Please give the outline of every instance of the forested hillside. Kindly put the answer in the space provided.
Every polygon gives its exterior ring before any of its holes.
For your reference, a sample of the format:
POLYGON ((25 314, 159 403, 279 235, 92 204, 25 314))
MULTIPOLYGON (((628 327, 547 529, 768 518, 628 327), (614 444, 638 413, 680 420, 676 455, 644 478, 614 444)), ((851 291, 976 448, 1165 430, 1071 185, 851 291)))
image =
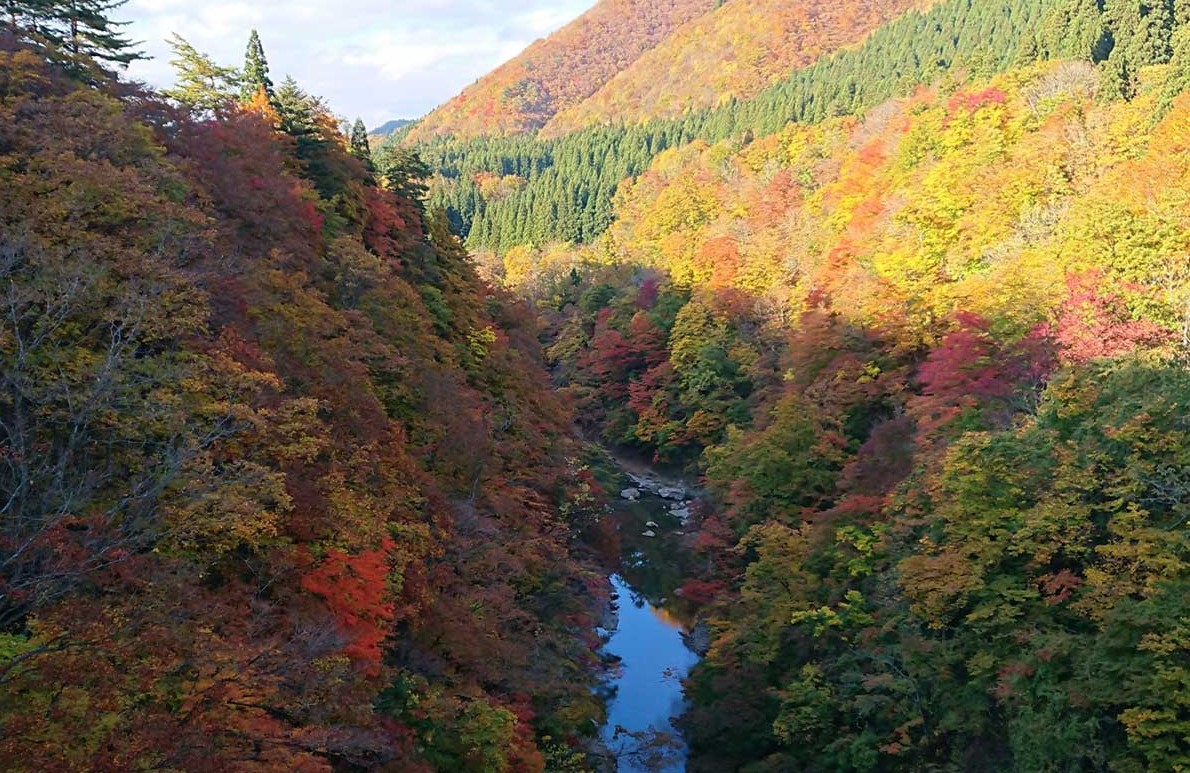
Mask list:
MULTIPOLYGON (((375 172, 364 140, 351 147, 326 108, 291 82, 273 88, 256 36, 244 72, 224 68, 224 86, 243 86, 244 101, 219 93, 205 57, 179 44, 184 76, 171 101, 121 85, 95 58, 39 34, 52 21, 41 6, 8 3, 0 43, 0 766, 5 771, 506 771, 581 770, 583 740, 595 732, 601 708, 588 689, 595 661, 590 631, 603 584, 572 558, 575 535, 592 511, 591 485, 575 460, 568 412, 548 390, 532 319, 520 303, 480 282, 458 240, 401 190, 410 170, 382 163, 375 172)), ((124 43, 108 40, 103 53, 125 54, 124 43)))
POLYGON ((578 104, 685 23, 713 9, 715 0, 603 0, 584 15, 550 37, 537 41, 521 54, 492 72, 422 119, 409 131, 409 141, 426 141, 439 136, 469 137, 492 135, 512 135, 536 132, 561 110, 578 104))
POLYGON ((592 432, 702 470, 715 498, 693 543, 706 563, 680 592, 709 607, 717 642, 689 687, 694 706, 686 718, 695 771, 746 770, 1172 770, 1187 757, 1186 585, 1190 578, 1186 344, 1190 323, 1188 96, 1176 100, 1157 124, 1165 72, 1153 71, 1134 102, 1090 103, 1100 75, 1088 65, 1056 64, 891 103, 861 120, 837 119, 815 127, 796 126, 748 146, 696 144, 667 154, 619 198, 620 221, 586 267, 556 249, 551 272, 514 250, 509 268, 525 266, 553 326, 552 355, 592 432))
POLYGON ((873 33, 862 45, 839 52, 795 71, 750 100, 731 100, 711 110, 694 111, 681 118, 592 127, 556 139, 540 140, 525 136, 458 140, 446 138, 417 146, 436 177, 430 199, 447 210, 453 226, 473 249, 503 252, 514 246, 558 241, 591 242, 612 222, 612 198, 621 181, 644 172, 653 158, 666 149, 698 139, 714 142, 728 138, 772 134, 790 121, 819 121, 829 116, 853 114, 941 78, 968 71, 988 74, 1001 71, 1065 41, 1065 29, 1047 15, 1057 0, 946 0, 925 13, 912 11, 873 33))
POLYGON ((914 6, 927 8, 930 3, 915 3, 910 0, 885 0, 849 2, 788 2, 784 0, 733 0, 679 28, 582 102, 559 111, 541 130, 542 137, 559 136, 600 123, 635 123, 654 118, 677 118, 692 111, 713 108, 729 100, 750 98, 766 87, 785 78, 792 70, 809 65, 826 53, 860 42, 866 35, 914 6))
MULTIPOLYGON (((852 46, 808 62, 800 45, 782 53, 795 68, 761 91, 676 117, 593 126, 561 136, 419 137, 372 152, 363 123, 350 128, 291 78, 275 84, 255 31, 241 67, 223 67, 175 36, 177 85, 160 95, 119 81, 110 68, 139 55, 98 3, 9 2, 0 21, 0 763, 3 771, 238 771, 592 773, 606 708, 597 688, 609 580, 591 556, 622 547, 594 471, 592 443, 697 477, 705 494, 677 502, 682 530, 639 537, 683 552, 656 580, 709 628, 707 655, 685 683, 690 773, 818 771, 1186 771, 1190 766, 1190 0, 948 0, 901 15, 852 46), (487 282, 459 237, 485 252, 487 282)), ((625 29, 616 69, 689 24, 759 4, 602 4, 625 29)), ((603 37, 595 14, 535 51, 565 63, 603 37)), ((859 29, 841 8, 831 8, 832 29, 859 29)))
MULTIPOLYGON (((546 327, 548 357, 587 432, 701 473, 710 493, 688 542, 700 559, 678 594, 703 608, 716 634, 710 653, 688 682, 689 771, 912 771, 1183 770, 1190 762, 1190 660, 1187 656, 1190 577, 1190 404, 1190 94, 1190 6, 1074 3, 950 4, 892 23, 859 47, 801 71, 758 99, 704 115, 691 131, 649 136, 651 161, 622 181, 587 246, 551 239, 549 227, 497 241, 504 279, 535 301, 546 327), (898 67, 932 49, 951 53, 916 71, 898 67)), ((503 183, 501 202, 545 179, 563 192, 582 164, 503 183)), ((549 145, 605 137, 614 148, 635 130, 599 129, 549 145)), ((518 169, 533 169, 533 145, 516 145, 518 169)), ((521 199, 516 223, 535 211, 521 199)))

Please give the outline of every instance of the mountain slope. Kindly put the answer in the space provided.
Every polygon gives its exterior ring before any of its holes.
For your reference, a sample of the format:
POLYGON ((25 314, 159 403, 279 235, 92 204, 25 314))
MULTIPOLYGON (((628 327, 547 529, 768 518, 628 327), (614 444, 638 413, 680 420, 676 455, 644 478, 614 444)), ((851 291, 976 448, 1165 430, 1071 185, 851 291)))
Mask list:
POLYGON ((728 98, 748 98, 787 75, 791 70, 810 64, 824 54, 858 42, 869 33, 912 7, 928 6, 932 3, 910 0, 862 0, 840 3, 813 0, 807 3, 791 3, 786 0, 734 0, 682 27, 581 103, 561 111, 542 129, 545 136, 558 136, 597 123, 634 122, 656 117, 676 117, 691 109, 711 108, 728 98))
POLYGON ((563 29, 547 38, 537 41, 516 58, 498 68, 425 117, 409 134, 413 141, 444 135, 468 136, 530 132, 540 128, 560 110, 578 104, 685 23, 711 11, 715 0, 605 0, 563 29))
MULTIPOLYGON (((531 319, 478 278, 458 242, 413 199, 378 185, 318 99, 294 95, 279 106, 194 115, 123 84, 93 85, 0 36, 0 278, 6 299, 0 337, 0 768, 6 771, 400 771, 407 773, 557 770, 598 724, 599 702, 582 682, 594 662, 581 600, 599 582, 569 556, 575 524, 558 514, 580 489, 567 411, 550 393, 531 319)), ((382 160, 377 166, 386 179, 408 177, 382 160)))
POLYGON ((1190 566, 1187 542, 1187 333, 1190 329, 1190 196, 1190 94, 1185 94, 1190 37, 1178 29, 1172 63, 1142 69, 1127 100, 1102 96, 1112 74, 1087 62, 1042 62, 984 79, 927 87, 856 116, 795 125, 752 141, 695 142, 665 152, 616 195, 614 225, 594 247, 509 253, 509 277, 519 272, 548 325, 551 355, 585 429, 667 461, 697 463, 711 496, 688 528, 704 566, 673 595, 708 605, 718 636, 707 659, 687 681, 689 773, 732 770, 901 771, 1179 770, 1190 725, 1184 695, 1190 566))

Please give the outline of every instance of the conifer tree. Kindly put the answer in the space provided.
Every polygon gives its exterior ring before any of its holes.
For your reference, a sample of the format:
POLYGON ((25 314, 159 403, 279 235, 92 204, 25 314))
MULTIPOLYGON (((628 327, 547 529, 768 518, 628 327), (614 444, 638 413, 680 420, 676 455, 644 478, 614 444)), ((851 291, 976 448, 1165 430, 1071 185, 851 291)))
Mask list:
POLYGON ((1154 120, 1159 120, 1168 110, 1177 96, 1190 89, 1190 27, 1179 27, 1172 36, 1172 52, 1166 77, 1159 99, 1157 111, 1154 120))
POLYGON ((1017 53, 1017 65, 1026 66, 1035 63, 1040 59, 1041 55, 1040 49, 1037 38, 1035 34, 1030 33, 1023 36, 1020 46, 1017 53))
POLYGON ((1142 3, 1137 0, 1108 0, 1105 9, 1117 49, 1122 49, 1132 67, 1137 67, 1168 62, 1171 53, 1171 37, 1175 12, 1172 4, 1162 0, 1152 3, 1142 3))
POLYGON ((371 150, 366 127, 362 119, 357 118, 352 127, 350 138, 350 146, 352 154, 364 161, 370 164, 372 160, 371 150))
POLYGON ((274 104, 280 117, 282 130, 299 140, 299 146, 303 138, 316 134, 315 113, 315 101, 291 76, 287 76, 275 93, 274 104))
POLYGON ((39 0, 28 4, 36 12, 46 13, 44 24, 38 27, 39 35, 54 47, 67 54, 75 61, 90 60, 123 66, 147 57, 135 49, 136 44, 118 31, 127 22, 115 22, 110 17, 111 12, 126 4, 127 0, 39 0))
POLYGON ((1101 66, 1100 81, 1096 96, 1100 102, 1108 102, 1118 100, 1131 100, 1135 93, 1135 88, 1133 72, 1126 54, 1117 49, 1112 54, 1101 66))
POLYGON ((146 58, 142 53, 135 50, 135 44, 117 30, 127 23, 112 21, 110 12, 124 5, 128 0, 3 0, 0 4, 1 23, 10 29, 17 38, 40 48, 54 60, 69 59, 77 65, 83 65, 88 61, 119 65, 146 58))
POLYGON ((200 112, 216 114, 235 100, 235 88, 240 79, 239 73, 233 68, 219 66, 207 55, 199 51, 183 38, 175 33, 168 42, 175 56, 170 62, 177 72, 177 81, 173 87, 164 91, 165 96, 200 112))
POLYGON ((1104 16, 1097 0, 1071 0, 1055 8, 1047 15, 1043 26, 1047 52, 1050 57, 1087 60, 1098 62, 1105 60, 1111 52, 1111 39, 1106 27, 1104 16))
POLYGON ((251 31, 245 54, 245 60, 242 73, 242 82, 241 101, 246 103, 254 99, 263 88, 270 102, 274 99, 274 85, 270 77, 269 67, 265 53, 257 31, 253 29, 251 31))
POLYGON ((1190 0, 1173 0, 1172 5, 1172 10, 1175 26, 1180 27, 1190 25, 1190 0))
POLYGON ((0 4, 0 13, 3 17, 0 21, 2 23, 20 37, 27 38, 37 22, 48 18, 51 0, 3 0, 0 4))
POLYGON ((1172 53, 1171 39, 1174 23, 1174 10, 1171 3, 1160 0, 1150 5, 1145 5, 1141 20, 1140 28, 1134 40, 1134 47, 1131 58, 1139 65, 1158 64, 1168 62, 1172 53))

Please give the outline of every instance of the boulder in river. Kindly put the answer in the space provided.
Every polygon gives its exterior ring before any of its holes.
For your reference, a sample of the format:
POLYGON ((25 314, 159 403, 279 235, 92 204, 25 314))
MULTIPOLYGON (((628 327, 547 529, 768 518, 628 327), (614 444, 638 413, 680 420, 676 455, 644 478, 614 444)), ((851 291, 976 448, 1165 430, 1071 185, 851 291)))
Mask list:
POLYGON ((689 507, 684 507, 682 508, 672 509, 670 512, 671 515, 679 519, 684 523, 688 521, 692 514, 689 507))
POLYGON ((678 487, 669 487, 667 486, 658 488, 657 495, 665 499, 676 500, 684 500, 686 495, 685 489, 678 487))
POLYGON ((643 531, 642 536, 650 538, 655 538, 657 535, 655 531, 651 530, 648 530, 644 532, 643 531))
POLYGON ((660 528, 659 524, 654 521, 648 521, 645 526, 650 529, 656 529, 660 528))
POLYGON ((640 489, 636 488, 627 488, 621 491, 620 496, 624 499, 630 501, 637 501, 641 495, 640 489))

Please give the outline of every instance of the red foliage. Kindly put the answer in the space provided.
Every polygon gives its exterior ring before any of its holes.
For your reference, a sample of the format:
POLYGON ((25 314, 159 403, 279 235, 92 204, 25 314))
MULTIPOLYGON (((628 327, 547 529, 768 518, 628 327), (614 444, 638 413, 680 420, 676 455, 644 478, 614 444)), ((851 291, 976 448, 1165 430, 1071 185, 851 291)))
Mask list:
POLYGON ((638 310, 650 310, 656 303, 660 281, 654 277, 650 277, 643 280, 637 294, 635 305, 638 310))
POLYGON ((379 672, 382 654, 381 646, 388 633, 388 624, 395 619, 395 607, 389 599, 387 580, 390 570, 390 555, 396 543, 387 537, 378 549, 349 555, 332 548, 318 567, 303 577, 301 583, 303 589, 321 596, 335 616, 340 628, 350 641, 344 650, 348 656, 364 662, 369 673, 375 674, 379 672))
POLYGON ((650 369, 638 379, 631 382, 628 387, 629 396, 628 407, 639 415, 643 415, 652 408, 656 395, 668 389, 675 379, 674 369, 670 363, 666 361, 650 369))
POLYGON ((840 490, 853 494, 880 496, 888 494, 913 470, 912 422, 906 416, 898 416, 875 427, 849 464, 842 471, 839 484, 840 490))
POLYGON ((531 131, 544 125, 557 111, 577 104, 600 89, 606 82, 686 22, 711 9, 712 0, 609 0, 597 4, 579 19, 544 40, 540 40, 419 122, 410 136, 419 140, 439 135, 472 136, 477 134, 531 131))
POLYGON ((1066 568, 1059 572, 1042 578, 1041 586, 1046 603, 1050 605, 1056 605, 1068 600, 1083 583, 1083 579, 1066 568))
POLYGON ((415 233, 421 230, 420 216, 409 202, 379 188, 369 187, 364 191, 366 207, 363 238, 367 247, 375 253, 391 260, 397 260, 402 247, 409 244, 411 230, 415 233))
POLYGON ((1015 345, 1005 346, 996 341, 990 332, 990 322, 977 315, 961 311, 955 315, 959 328, 946 336, 930 353, 918 372, 921 394, 910 402, 910 414, 917 420, 919 429, 928 436, 947 425, 968 410, 996 408, 994 412, 1002 419, 1013 412, 1010 398, 1024 389, 1036 389, 1052 369, 1053 360, 1052 345, 1046 327, 1037 328, 1015 345))
POLYGON ((689 579, 678 589, 677 594, 683 598, 696 604, 703 605, 710 604, 724 595, 727 590, 727 584, 719 580, 707 581, 696 579, 689 579))
POLYGON ((1099 271, 1091 271, 1068 278, 1068 296, 1060 311, 1056 335, 1064 359, 1078 364, 1094 359, 1114 357, 1134 351, 1139 348, 1160 346, 1170 341, 1173 334, 1148 320, 1132 319, 1125 301, 1120 295, 1103 290, 1104 279, 1099 271))
POLYGON ((640 310, 634 315, 625 334, 610 326, 610 312, 604 309, 597 320, 595 333, 579 361, 580 366, 595 379, 599 393, 605 400, 615 403, 622 403, 630 398, 630 379, 636 375, 654 368, 666 360, 665 336, 648 315, 640 310))
POLYGON ((1001 90, 995 87, 989 87, 981 91, 975 92, 960 91, 954 94, 948 102, 947 107, 948 113, 953 115, 961 111, 972 113, 987 105, 994 104, 1003 104, 1008 96, 1001 90))

